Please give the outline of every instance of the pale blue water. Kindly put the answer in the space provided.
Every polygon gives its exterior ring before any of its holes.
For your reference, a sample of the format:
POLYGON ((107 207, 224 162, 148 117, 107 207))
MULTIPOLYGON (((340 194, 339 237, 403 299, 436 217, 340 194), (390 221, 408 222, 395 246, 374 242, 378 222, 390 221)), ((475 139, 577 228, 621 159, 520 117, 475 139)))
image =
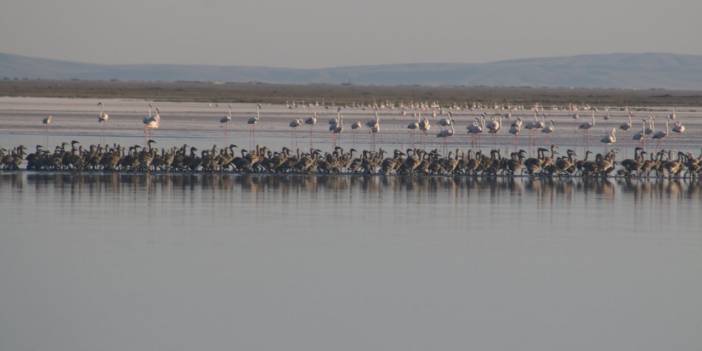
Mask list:
POLYGON ((702 197, 701 184, 682 182, 552 181, 377 177, 255 177, 209 175, 145 176, 42 174, 26 173, 0 173, 0 350, 160 350, 227 349, 250 350, 444 350, 448 349, 519 350, 699 350, 702 346, 702 197))

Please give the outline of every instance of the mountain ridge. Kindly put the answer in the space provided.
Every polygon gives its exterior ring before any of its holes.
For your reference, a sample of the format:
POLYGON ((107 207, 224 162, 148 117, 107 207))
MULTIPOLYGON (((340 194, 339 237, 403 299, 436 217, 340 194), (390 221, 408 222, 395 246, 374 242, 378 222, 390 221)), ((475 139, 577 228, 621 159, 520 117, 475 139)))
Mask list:
POLYGON ((313 83, 373 85, 426 85, 433 86, 450 85, 503 87, 508 86, 648 89, 653 88, 702 90, 702 55, 659 53, 619 53, 525 58, 479 63, 409 63, 345 66, 318 68, 295 68, 231 65, 165 64, 98 64, 30 57, 0 52, 0 77, 8 79, 101 80, 167 81, 199 81, 256 82, 291 84, 309 84, 313 83))

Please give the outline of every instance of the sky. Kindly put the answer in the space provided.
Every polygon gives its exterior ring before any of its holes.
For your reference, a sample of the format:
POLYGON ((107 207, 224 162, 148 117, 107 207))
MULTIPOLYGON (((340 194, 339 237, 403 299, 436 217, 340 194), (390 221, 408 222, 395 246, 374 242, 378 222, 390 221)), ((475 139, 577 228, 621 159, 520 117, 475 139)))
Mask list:
POLYGON ((701 0, 531 0, 527 1, 479 0, 422 0, 147 0, 1 0, 0 5, 0 52, 95 63, 163 63, 272 66, 309 68, 352 65, 428 62, 482 62, 518 58, 618 52, 661 52, 702 54, 702 22, 699 18, 702 8, 701 0))

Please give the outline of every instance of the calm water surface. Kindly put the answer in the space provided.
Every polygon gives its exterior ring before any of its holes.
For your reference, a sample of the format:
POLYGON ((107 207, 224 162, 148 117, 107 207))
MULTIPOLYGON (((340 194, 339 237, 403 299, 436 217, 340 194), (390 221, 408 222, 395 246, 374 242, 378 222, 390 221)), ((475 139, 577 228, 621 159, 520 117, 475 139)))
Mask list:
POLYGON ((344 350, 701 350, 702 339, 702 184, 685 182, 550 181, 380 177, 254 177, 227 175, 195 175, 159 176, 40 174, 0 173, 0 350, 344 350))

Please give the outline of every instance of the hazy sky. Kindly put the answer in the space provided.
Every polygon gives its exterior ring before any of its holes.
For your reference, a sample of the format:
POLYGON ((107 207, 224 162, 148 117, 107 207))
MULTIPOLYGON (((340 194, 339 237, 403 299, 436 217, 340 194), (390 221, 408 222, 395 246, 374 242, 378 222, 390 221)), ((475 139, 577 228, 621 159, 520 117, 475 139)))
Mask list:
POLYGON ((524 57, 617 52, 665 52, 702 54, 702 19, 702 0, 527 0, 511 1, 489 0, 462 1, 436 0, 181 0, 1 0, 0 5, 0 52, 101 63, 177 63, 232 64, 310 67, 388 63, 429 62, 477 62, 524 57))

